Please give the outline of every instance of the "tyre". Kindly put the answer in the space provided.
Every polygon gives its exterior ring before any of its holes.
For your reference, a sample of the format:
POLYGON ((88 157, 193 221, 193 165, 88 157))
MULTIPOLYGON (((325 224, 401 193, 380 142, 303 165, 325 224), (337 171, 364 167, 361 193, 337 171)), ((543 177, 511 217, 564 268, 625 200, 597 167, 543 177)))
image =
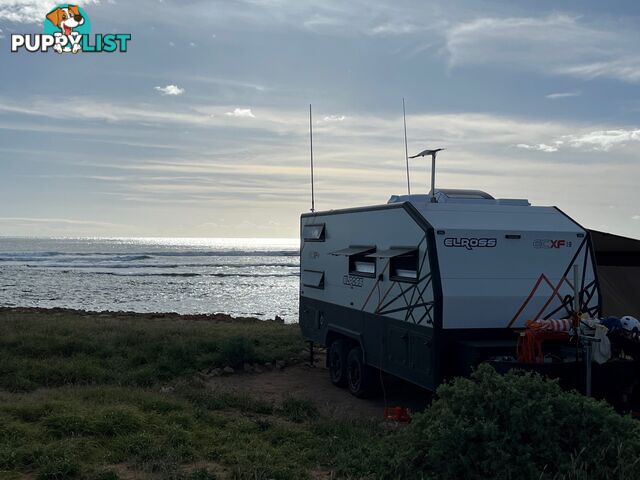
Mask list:
POLYGON ((377 387, 376 376, 376 370, 364 364, 363 353, 360 347, 352 348, 347 357, 346 367, 347 373, 347 385, 350 393, 359 398, 364 398, 373 395, 376 391, 377 387))
POLYGON ((346 365, 347 361, 348 343, 345 339, 338 339, 331 343, 328 354, 327 363, 331 382, 338 387, 347 387, 347 382, 346 365))

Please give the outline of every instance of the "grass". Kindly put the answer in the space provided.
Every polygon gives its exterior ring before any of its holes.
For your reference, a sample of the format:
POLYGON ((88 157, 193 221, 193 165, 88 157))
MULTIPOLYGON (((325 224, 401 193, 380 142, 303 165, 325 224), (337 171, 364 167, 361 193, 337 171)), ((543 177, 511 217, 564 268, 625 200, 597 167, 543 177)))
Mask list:
POLYGON ((259 391, 249 395, 213 390, 198 373, 215 367, 277 361, 297 355, 304 347, 296 326, 219 316, 213 318, 119 314, 89 314, 67 311, 0 310, 0 480, 34 479, 39 480, 85 479, 91 480, 146 479, 186 480, 231 479, 236 480, 508 478, 544 479, 639 478, 640 464, 633 456, 640 444, 640 427, 632 419, 620 417, 604 404, 562 391, 558 385, 534 376, 502 375, 483 365, 469 379, 457 379, 440 387, 432 406, 405 428, 387 430, 378 422, 331 417, 319 411, 311 401, 291 395, 276 403, 264 399, 259 391))
POLYGON ((186 320, 176 316, 154 319, 147 315, 134 316, 124 315, 102 316, 63 311, 52 314, 33 313, 21 314, 7 310, 0 312, 0 389, 17 392, 68 385, 122 385, 145 387, 192 375, 205 369, 228 366, 238 368, 244 363, 265 363, 297 356, 304 346, 296 326, 246 319, 220 321, 186 320))
POLYGON ((196 375, 202 370, 229 365, 271 362, 298 354, 304 347, 296 326, 247 320, 227 321, 186 320, 176 317, 154 319, 149 316, 89 315, 70 311, 51 313, 0 311, 0 479, 34 478, 46 480, 76 478, 111 480, 122 478, 177 479, 304 479, 319 471, 343 477, 361 478, 371 473, 364 456, 358 458, 356 445, 377 445, 371 440, 385 435, 377 424, 331 418, 321 415, 311 402, 292 396, 277 404, 252 396, 213 391, 196 375), (173 389, 160 390, 169 381, 173 389))

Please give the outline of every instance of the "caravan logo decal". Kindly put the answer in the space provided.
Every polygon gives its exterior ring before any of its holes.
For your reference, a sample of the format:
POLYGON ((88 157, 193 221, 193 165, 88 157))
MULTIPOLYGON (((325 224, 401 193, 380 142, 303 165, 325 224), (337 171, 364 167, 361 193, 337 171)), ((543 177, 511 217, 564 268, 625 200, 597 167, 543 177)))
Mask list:
POLYGON ((553 240, 555 239, 536 239, 533 243, 533 247, 537 249, 559 249, 567 247, 567 248, 572 246, 572 242, 561 239, 553 240))
POLYGON ((97 53, 127 52, 128 43, 132 38, 131 34, 99 34, 91 35, 91 23, 85 10, 77 5, 67 4, 61 4, 46 14, 43 26, 44 34, 11 34, 11 50, 14 54, 21 50, 29 52, 46 52, 52 50, 60 54, 65 53, 71 53, 76 54, 80 52, 97 53))
POLYGON ((496 247, 497 243, 497 238, 472 238, 448 237, 444 239, 444 243, 445 247, 464 248, 468 250, 472 250, 476 248, 492 248, 496 247))

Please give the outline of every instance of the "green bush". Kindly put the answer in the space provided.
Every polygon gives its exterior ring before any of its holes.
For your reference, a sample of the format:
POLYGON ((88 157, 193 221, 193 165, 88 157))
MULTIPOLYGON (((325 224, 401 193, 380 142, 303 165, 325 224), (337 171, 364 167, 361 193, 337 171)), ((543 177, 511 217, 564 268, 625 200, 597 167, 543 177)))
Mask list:
POLYGON ((236 368, 240 367, 246 362, 253 362, 255 358, 254 348, 250 340, 243 336, 235 336, 228 339, 228 341, 222 346, 221 355, 222 362, 236 368))
POLYGON ((69 445, 54 445, 45 449, 37 459, 36 463, 38 480, 62 480, 76 477, 80 472, 80 463, 77 456, 69 445))
POLYGON ((428 410, 414 416, 412 424, 387 440, 389 451, 384 478, 491 479, 640 478, 640 463, 635 459, 640 447, 640 427, 632 418, 619 416, 610 406, 573 392, 563 391, 555 381, 544 379, 538 375, 517 372, 501 375, 489 366, 481 365, 469 379, 459 378, 438 388, 436 399, 428 410))
POLYGON ((300 399, 290 396, 285 398, 281 405, 280 409, 278 413, 289 420, 298 423, 318 418, 319 412, 316 406, 311 401, 304 399, 300 399))

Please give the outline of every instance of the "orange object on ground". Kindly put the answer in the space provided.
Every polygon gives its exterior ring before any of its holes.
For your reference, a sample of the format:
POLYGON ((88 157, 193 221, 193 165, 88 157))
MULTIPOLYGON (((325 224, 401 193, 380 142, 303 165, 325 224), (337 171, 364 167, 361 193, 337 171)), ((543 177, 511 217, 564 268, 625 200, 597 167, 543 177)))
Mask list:
POLYGON ((519 337, 517 348, 517 357, 519 362, 524 363, 543 363, 544 359, 543 344, 547 341, 569 341, 569 330, 572 326, 572 320, 568 319, 561 320, 538 320, 525 322, 526 329, 519 337))
POLYGON ((411 410, 405 407, 397 406, 395 407, 386 407, 384 410, 384 419, 389 420, 395 421, 401 423, 411 423, 411 410))

